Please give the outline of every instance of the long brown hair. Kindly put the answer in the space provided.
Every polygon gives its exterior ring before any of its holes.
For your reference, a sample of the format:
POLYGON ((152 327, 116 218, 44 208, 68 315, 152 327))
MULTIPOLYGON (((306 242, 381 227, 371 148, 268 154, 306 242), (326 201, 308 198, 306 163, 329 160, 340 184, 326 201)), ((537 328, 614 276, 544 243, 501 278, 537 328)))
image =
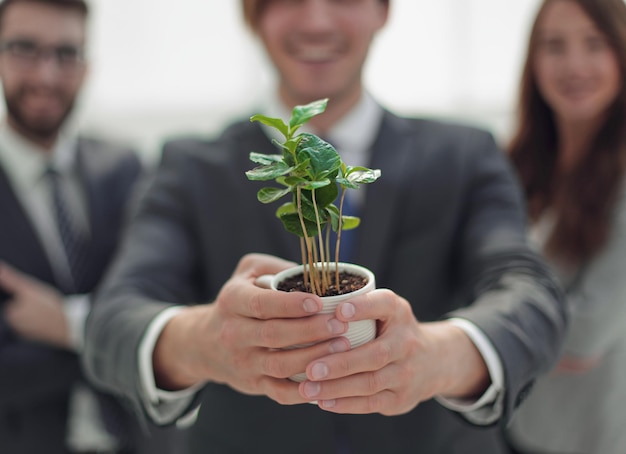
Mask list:
POLYGON ((557 0, 544 0, 539 10, 532 28, 526 60, 522 75, 518 108, 518 124, 509 148, 510 155, 518 171, 528 201, 531 220, 535 220, 549 207, 553 209, 557 217, 556 225, 546 245, 546 252, 550 255, 579 263, 588 260, 604 246, 610 233, 614 209, 619 196, 625 171, 626 141, 626 90, 624 79, 626 72, 626 5, 624 0, 566 0, 576 2, 606 36, 617 57, 621 75, 621 89, 607 113, 606 120, 593 138, 582 158, 566 176, 558 176, 556 166, 559 140, 552 111, 540 93, 534 74, 533 63, 537 47, 538 24, 547 6, 557 0))

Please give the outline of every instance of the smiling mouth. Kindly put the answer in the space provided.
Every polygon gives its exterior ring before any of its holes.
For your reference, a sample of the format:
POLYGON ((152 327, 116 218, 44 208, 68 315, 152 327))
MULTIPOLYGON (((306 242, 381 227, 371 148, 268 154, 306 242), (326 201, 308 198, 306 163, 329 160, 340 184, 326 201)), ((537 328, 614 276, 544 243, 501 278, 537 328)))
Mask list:
POLYGON ((291 56, 303 62, 310 63, 323 63, 330 62, 337 59, 342 52, 343 47, 338 39, 327 37, 323 39, 292 39, 287 45, 287 49, 291 56))
POLYGON ((297 58, 303 61, 308 62, 315 63, 326 62, 331 61, 336 58, 337 53, 332 50, 328 48, 322 47, 308 47, 300 50, 296 54, 297 58))
POLYGON ((571 81, 568 83, 563 83, 560 88, 560 91, 564 96, 572 98, 580 98, 594 93, 594 85, 588 81, 588 82, 579 81, 577 82, 571 81))
POLYGON ((570 99, 581 99, 593 94, 593 90, 587 87, 567 87, 563 89, 562 88, 561 92, 564 96, 570 99))

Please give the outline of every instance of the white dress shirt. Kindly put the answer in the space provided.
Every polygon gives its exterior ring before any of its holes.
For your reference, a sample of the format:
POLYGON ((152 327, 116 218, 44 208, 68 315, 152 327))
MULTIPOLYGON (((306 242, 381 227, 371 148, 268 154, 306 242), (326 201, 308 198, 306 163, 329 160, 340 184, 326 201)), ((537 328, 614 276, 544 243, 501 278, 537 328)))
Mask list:
MULTIPOLYGON (((474 343, 486 362, 492 383, 484 394, 475 400, 454 399, 437 396, 436 400, 448 408, 463 413, 467 419, 477 424, 489 424, 497 420, 502 414, 504 391, 504 377, 502 365, 495 349, 487 337, 477 326, 465 319, 451 319, 450 321, 462 329, 474 343)), ((369 153, 379 130, 383 115, 383 108, 366 92, 357 105, 332 128, 325 135, 338 150, 346 164, 368 166, 371 157, 369 153)), ((144 402, 150 415, 157 421, 164 423, 173 421, 172 415, 189 404, 193 395, 201 384, 189 389, 173 393, 158 389, 155 384, 151 358, 154 347, 163 327, 178 312, 179 308, 171 308, 164 311, 153 321, 144 337, 140 350, 140 372, 142 379, 144 402)), ((291 118, 291 112, 281 104, 278 97, 274 96, 267 100, 263 114, 270 117, 286 119, 291 118)), ((365 186, 355 191, 348 191, 346 195, 358 205, 363 203, 365 195, 365 186)), ((267 135, 282 142, 285 138, 276 129, 263 126, 267 135)), ((319 134, 306 123, 298 131, 319 134)))

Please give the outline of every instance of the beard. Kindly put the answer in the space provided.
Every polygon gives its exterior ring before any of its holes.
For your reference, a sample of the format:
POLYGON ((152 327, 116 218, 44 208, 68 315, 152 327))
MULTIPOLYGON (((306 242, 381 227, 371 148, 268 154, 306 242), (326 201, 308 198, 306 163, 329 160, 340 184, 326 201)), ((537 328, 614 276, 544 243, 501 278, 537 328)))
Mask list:
POLYGON ((56 92, 51 94, 62 101, 63 108, 58 114, 40 115, 30 115, 24 107, 23 99, 28 95, 29 88, 23 88, 16 93, 12 95, 5 94, 5 100, 7 112, 10 121, 20 132, 34 140, 46 142, 55 139, 64 123, 72 111, 74 106, 74 99, 69 99, 61 93, 56 92))

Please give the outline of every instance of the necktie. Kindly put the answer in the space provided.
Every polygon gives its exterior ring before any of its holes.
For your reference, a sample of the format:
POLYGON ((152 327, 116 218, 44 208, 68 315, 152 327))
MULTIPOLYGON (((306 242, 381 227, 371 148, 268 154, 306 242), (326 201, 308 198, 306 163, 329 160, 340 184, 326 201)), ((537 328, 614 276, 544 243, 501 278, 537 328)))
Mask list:
MULTIPOLYGON (((81 227, 77 215, 76 210, 69 201, 69 189, 63 180, 64 176, 55 169, 49 168, 47 172, 50 182, 52 204, 57 224, 58 232, 64 248, 71 274, 72 281, 64 291, 69 294, 86 292, 91 290, 85 283, 86 272, 86 252, 89 239, 89 235, 81 227)), ((97 397, 99 409, 106 431, 114 437, 121 446, 126 446, 130 441, 130 436, 125 414, 119 403, 112 396, 98 393, 97 397)))
POLYGON ((68 283, 69 288, 65 289, 70 293, 77 293, 82 290, 83 279, 85 275, 85 256, 87 241, 88 239, 86 234, 80 227, 76 215, 72 210, 67 198, 66 189, 63 185, 63 176, 56 169, 48 169, 47 173, 49 177, 51 188, 51 193, 53 209, 56 219, 59 235, 64 247, 72 279, 71 283, 68 283))

